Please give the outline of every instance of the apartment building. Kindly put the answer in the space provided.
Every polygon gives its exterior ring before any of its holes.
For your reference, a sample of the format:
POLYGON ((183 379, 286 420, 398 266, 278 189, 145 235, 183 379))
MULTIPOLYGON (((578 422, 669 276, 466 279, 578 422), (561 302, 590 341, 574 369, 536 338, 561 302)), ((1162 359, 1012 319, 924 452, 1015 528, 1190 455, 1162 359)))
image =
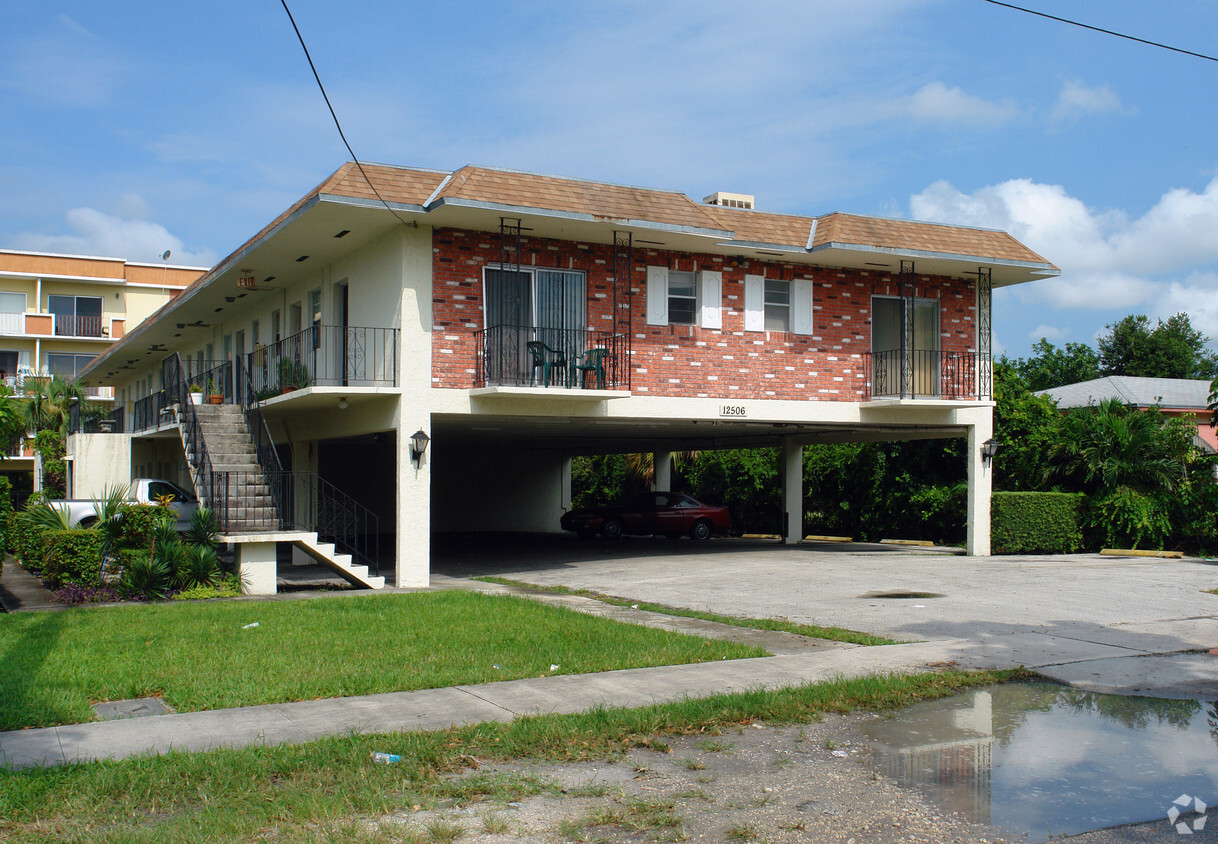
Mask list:
POLYGON ((798 542, 804 529, 801 452, 806 443, 960 437, 968 438, 968 550, 989 554, 989 465, 985 445, 992 435, 991 300, 993 288, 1055 277, 1059 269, 1003 231, 835 213, 812 217, 759 212, 748 195, 714 194, 701 204, 683 193, 473 166, 450 172, 348 162, 150 319, 116 339, 83 372, 90 383, 115 389, 127 416, 106 447, 133 467, 177 463, 220 515, 262 588, 272 591, 275 538, 311 532, 355 557, 384 557, 398 586, 427 585, 432 531, 554 531, 570 500, 570 466, 573 455, 650 451, 661 468, 673 450, 777 446, 783 454, 785 541, 798 542), (360 545, 360 535, 381 537, 376 550, 360 545), (195 404, 204 390, 220 405, 195 404))

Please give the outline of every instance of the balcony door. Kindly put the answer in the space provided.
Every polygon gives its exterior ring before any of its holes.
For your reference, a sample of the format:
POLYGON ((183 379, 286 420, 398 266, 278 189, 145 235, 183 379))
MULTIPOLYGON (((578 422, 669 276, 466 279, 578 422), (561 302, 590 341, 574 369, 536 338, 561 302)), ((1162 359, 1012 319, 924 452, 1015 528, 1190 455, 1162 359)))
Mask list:
POLYGON ((907 314, 909 299, 877 296, 872 298, 872 396, 937 397, 940 391, 939 301, 934 299, 913 299, 912 314, 907 314), (912 348, 906 348, 906 317, 912 320, 913 339, 912 348))
POLYGON ((49 311, 54 317, 54 331, 55 335, 90 337, 102 337, 102 302, 100 297, 57 295, 49 295, 48 300, 49 311))
POLYGON ((534 358, 526 345, 535 340, 545 345, 547 359, 554 361, 564 360, 568 365, 586 349, 584 278, 579 272, 531 268, 518 270, 488 269, 485 274, 486 375, 488 383, 509 384, 535 383, 534 358))

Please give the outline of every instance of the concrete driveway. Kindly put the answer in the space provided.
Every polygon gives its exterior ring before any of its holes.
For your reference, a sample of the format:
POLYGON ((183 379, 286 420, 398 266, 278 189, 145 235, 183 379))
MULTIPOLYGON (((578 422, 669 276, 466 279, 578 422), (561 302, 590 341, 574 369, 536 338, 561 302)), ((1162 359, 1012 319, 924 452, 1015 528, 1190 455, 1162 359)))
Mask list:
POLYGON ((1169 560, 1072 555, 973 558, 942 551, 899 549, 879 545, 810 543, 790 547, 762 541, 715 539, 705 542, 635 538, 612 541, 555 537, 442 540, 435 548, 433 585, 441 586, 446 578, 493 574, 539 584, 584 588, 624 597, 734 615, 786 619, 801 623, 839 626, 905 640, 975 642, 992 650, 1007 644, 1029 664, 1060 659, 1060 669, 1042 673, 1095 690, 1143 691, 1150 688, 1174 696, 1218 694, 1218 657, 1195 652, 1218 648, 1218 597, 1201 590, 1218 587, 1218 561, 1197 559, 1169 560), (1170 664, 1145 660, 1145 656, 1177 653, 1170 664), (879 597, 879 594, 932 593, 935 597, 879 597))

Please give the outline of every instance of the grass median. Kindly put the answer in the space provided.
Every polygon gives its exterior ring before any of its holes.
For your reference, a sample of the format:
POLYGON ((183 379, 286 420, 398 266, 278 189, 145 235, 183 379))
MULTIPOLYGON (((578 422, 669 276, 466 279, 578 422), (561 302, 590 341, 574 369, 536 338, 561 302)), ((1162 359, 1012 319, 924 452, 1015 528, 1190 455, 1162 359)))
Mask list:
POLYGON ((756 618, 732 616, 615 596, 586 589, 572 588, 560 585, 542 585, 496 576, 480 576, 472 579, 530 591, 555 594, 568 594, 592 599, 616 606, 626 606, 644 611, 710 621, 739 627, 792 633, 803 636, 870 646, 902 644, 902 641, 843 628, 801 624, 781 619, 756 618))
POLYGON ((249 841, 350 841, 453 840, 443 829, 423 838, 405 838, 366 826, 361 820, 398 811, 408 813, 449 801, 467 805, 500 805, 557 787, 528 776, 484 776, 473 770, 484 762, 527 758, 559 762, 613 758, 635 747, 665 748, 665 738, 720 730, 760 720, 774 725, 815 721, 827 713, 887 709, 1021 676, 1021 672, 950 672, 861 678, 769 691, 752 691, 634 709, 599 709, 581 715, 541 716, 428 732, 333 737, 305 744, 188 753, 15 772, 0 770, 0 837, 33 842, 249 841), (380 766, 370 759, 375 750, 401 755, 400 763, 380 766), (455 779, 447 776, 463 772, 471 775, 455 779))
POLYGON ((155 696, 179 712, 451 686, 530 677, 765 656, 761 649, 600 619, 521 598, 458 591, 354 596, 307 600, 210 602, 86 608, 53 613, 0 614, 0 730, 91 721, 90 703, 155 696))

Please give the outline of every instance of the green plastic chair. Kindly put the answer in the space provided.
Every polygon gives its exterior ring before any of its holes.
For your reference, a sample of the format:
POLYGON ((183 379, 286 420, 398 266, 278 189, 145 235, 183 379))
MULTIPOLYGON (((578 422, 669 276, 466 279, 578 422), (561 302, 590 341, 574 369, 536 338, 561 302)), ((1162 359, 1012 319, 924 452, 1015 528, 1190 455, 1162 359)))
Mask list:
POLYGON ((590 374, 594 377, 596 389, 604 389, 606 385, 605 361, 609 353, 608 348, 592 348, 580 355, 572 365, 572 381, 578 381, 583 388, 587 388, 590 374))
POLYGON ((527 341, 526 347, 531 357, 530 386, 536 385, 538 368, 542 369, 542 385, 550 386, 552 373, 560 373, 565 387, 567 378, 567 361, 565 352, 551 348, 541 341, 527 341))

